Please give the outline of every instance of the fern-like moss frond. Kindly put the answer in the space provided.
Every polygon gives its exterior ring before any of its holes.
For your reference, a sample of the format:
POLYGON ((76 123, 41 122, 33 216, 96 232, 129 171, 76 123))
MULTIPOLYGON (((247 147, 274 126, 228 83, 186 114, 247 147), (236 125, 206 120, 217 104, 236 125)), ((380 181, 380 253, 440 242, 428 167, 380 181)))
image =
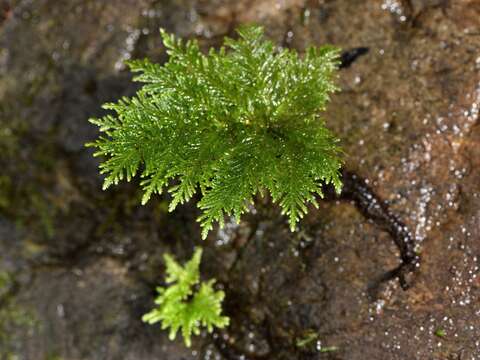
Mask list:
POLYGON ((238 39, 226 38, 224 47, 202 54, 196 40, 184 41, 162 31, 162 36, 170 58, 163 66, 146 60, 129 61, 130 70, 138 74, 135 79, 145 84, 134 97, 121 99, 118 103, 105 105, 115 113, 93 121, 104 135, 90 145, 97 148, 96 155, 107 157, 100 167, 105 176, 105 188, 124 179, 129 180, 138 173, 143 179, 141 183, 144 189, 143 204, 170 184, 169 190, 173 197, 170 210, 190 199, 197 190, 203 195, 198 205, 203 212, 199 218, 204 238, 215 222, 222 224, 225 214, 238 217, 245 212, 257 193, 268 190, 287 216, 292 229, 307 210, 306 203, 315 203, 315 195, 322 195, 322 184, 332 183, 339 192, 341 185, 339 171, 342 162, 338 140, 326 127, 321 115, 332 92, 336 90, 333 80, 338 63, 338 50, 332 47, 308 48, 302 58, 295 50, 277 48, 271 41, 265 40, 262 27, 251 26, 238 29, 238 39))
POLYGON ((214 327, 223 328, 229 324, 229 318, 222 315, 222 309, 221 305, 225 295, 223 291, 215 291, 213 287, 215 280, 200 283, 199 268, 202 253, 201 249, 197 249, 192 258, 183 268, 168 254, 164 255, 167 275, 166 280, 169 285, 167 288, 157 287, 158 296, 154 303, 158 306, 142 317, 142 321, 152 324, 162 322, 162 329, 169 329, 169 336, 171 340, 175 339, 177 333, 180 329, 187 348, 191 346, 191 335, 199 335, 202 326, 206 328, 208 332, 212 332, 214 327), (197 285, 199 290, 194 290, 197 285))

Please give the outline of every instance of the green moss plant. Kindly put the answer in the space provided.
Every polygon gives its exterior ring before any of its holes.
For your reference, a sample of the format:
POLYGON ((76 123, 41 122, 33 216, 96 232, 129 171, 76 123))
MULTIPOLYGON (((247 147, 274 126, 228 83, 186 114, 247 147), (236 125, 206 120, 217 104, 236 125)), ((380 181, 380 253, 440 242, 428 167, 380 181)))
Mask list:
POLYGON ((162 65, 145 60, 130 61, 128 65, 133 72, 138 73, 135 80, 144 84, 135 96, 104 105, 112 114, 90 121, 98 126, 102 134, 91 146, 96 148, 95 156, 103 156, 105 160, 101 165, 101 172, 106 175, 104 189, 125 179, 129 182, 137 173, 142 177, 141 185, 144 191, 142 203, 146 203, 152 194, 160 193, 167 187, 172 196, 170 210, 187 201, 199 190, 201 196, 198 205, 202 212, 198 220, 202 227, 202 237, 205 238, 216 221, 223 225, 225 215, 233 215, 238 220, 254 201, 254 195, 268 193, 287 216, 292 232, 301 217, 307 212, 307 203, 316 204, 316 195, 322 196, 322 184, 332 183, 338 192, 341 187, 339 172, 342 162, 338 140, 326 127, 321 115, 332 92, 336 90, 334 79, 338 61, 339 50, 329 46, 308 48, 302 57, 294 50, 279 48, 264 38, 263 28, 255 26, 239 28, 237 39, 226 38, 224 46, 204 54, 195 40, 185 42, 162 30, 162 36, 170 59, 162 65))
POLYGON ((214 327, 223 328, 229 324, 229 318, 221 315, 222 309, 221 305, 225 295, 223 291, 215 291, 213 287, 215 280, 200 283, 199 267, 203 250, 197 248, 191 260, 186 263, 184 267, 180 266, 168 253, 164 256, 166 267, 168 287, 157 287, 158 296, 155 301, 157 307, 143 316, 142 320, 150 324, 161 322, 163 329, 170 328, 169 336, 171 340, 175 339, 177 332, 181 331, 186 346, 191 347, 191 334, 198 335, 202 327, 206 327, 208 332, 212 332, 214 327))

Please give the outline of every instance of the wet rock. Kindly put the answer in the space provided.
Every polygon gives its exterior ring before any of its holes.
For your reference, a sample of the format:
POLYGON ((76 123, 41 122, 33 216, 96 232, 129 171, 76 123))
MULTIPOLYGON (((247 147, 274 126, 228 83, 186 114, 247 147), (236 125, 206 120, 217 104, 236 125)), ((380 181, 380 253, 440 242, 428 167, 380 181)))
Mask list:
POLYGON ((122 358, 126 359, 159 358, 166 359, 191 358, 191 351, 178 344, 167 342, 165 333, 141 323, 140 316, 149 309, 145 306, 138 306, 140 300, 149 306, 144 286, 133 282, 127 278, 127 268, 111 259, 103 258, 81 267, 77 267, 66 270, 60 269, 38 269, 36 278, 30 286, 31 298, 27 295, 23 301, 30 302, 36 309, 41 325, 32 339, 26 343, 22 353, 26 358, 39 353, 52 353, 65 358, 122 358))
POLYGON ((477 304, 480 293, 480 229, 479 150, 480 72, 478 25, 480 8, 476 0, 442 1, 336 1, 272 0, 232 2, 223 0, 113 1, 40 1, 13 1, 0 9, 0 141, 2 174, 6 201, 0 208, 0 266, 15 279, 15 293, 7 289, 10 304, 29 310, 35 326, 16 326, 13 352, 24 359, 58 356, 67 359, 241 359, 422 359, 475 358, 480 357, 480 315, 477 304), (185 349, 180 340, 172 343, 158 327, 148 327, 138 320, 152 305, 154 287, 163 277, 162 254, 167 251, 187 260, 194 246, 200 244, 194 203, 167 214, 163 197, 141 208, 136 183, 101 192, 97 164, 83 144, 95 138, 96 132, 86 119, 101 115, 100 104, 136 91, 122 61, 147 56, 158 62, 166 59, 157 29, 161 26, 183 37, 198 37, 202 48, 219 45, 223 35, 232 35, 234 27, 243 22, 260 22, 276 42, 302 51, 308 45, 330 43, 345 49, 366 48, 370 50, 340 73, 339 84, 343 91, 335 95, 325 116, 328 126, 338 133, 346 150, 346 168, 361 175, 413 233, 422 261, 412 287, 405 292, 394 278, 372 291, 373 285, 398 265, 399 253, 389 234, 364 217, 348 202, 321 202, 319 209, 311 209, 296 233, 291 233, 276 207, 260 198, 254 211, 238 225, 233 223, 207 240, 202 274, 216 278, 227 294, 225 309, 233 323, 222 333, 197 337, 192 350, 185 349), (308 350, 297 345, 308 335, 312 340, 308 350))

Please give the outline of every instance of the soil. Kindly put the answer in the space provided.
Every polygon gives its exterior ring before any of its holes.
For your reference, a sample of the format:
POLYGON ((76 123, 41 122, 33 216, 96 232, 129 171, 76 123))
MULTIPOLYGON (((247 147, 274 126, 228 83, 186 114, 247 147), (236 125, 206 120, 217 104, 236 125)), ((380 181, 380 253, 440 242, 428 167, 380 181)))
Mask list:
POLYGON ((6 0, 0 2, 0 283, 0 359, 126 359, 341 359, 349 360, 378 359, 480 359, 480 104, 480 1, 474 0, 139 0, 6 0), (103 114, 101 104, 135 92, 138 87, 122 63, 125 59, 146 57, 162 63, 166 56, 158 31, 160 27, 186 38, 198 38, 203 49, 220 45, 224 35, 233 36, 236 25, 255 22, 264 25, 267 35, 279 44, 302 51, 309 45, 333 44, 344 49, 369 48, 338 73, 341 92, 334 95, 324 119, 342 140, 346 155, 346 168, 358 174, 410 231, 421 261, 406 291, 395 278, 376 284, 400 264, 400 253, 390 233, 360 212, 352 201, 322 201, 318 209, 313 208, 293 234, 278 208, 265 199, 259 199, 254 212, 211 233, 206 241, 200 241, 195 200, 168 214, 168 196, 158 197, 141 207, 138 180, 102 192, 98 161, 84 145, 97 137, 97 130, 86 119, 103 114), (225 311, 232 319, 228 329, 196 338, 189 350, 178 337, 173 343, 159 327, 143 324, 140 317, 153 306, 155 286, 162 283, 164 270, 162 255, 166 251, 185 261, 199 244, 206 248, 201 272, 205 278, 215 277, 226 292, 225 311))

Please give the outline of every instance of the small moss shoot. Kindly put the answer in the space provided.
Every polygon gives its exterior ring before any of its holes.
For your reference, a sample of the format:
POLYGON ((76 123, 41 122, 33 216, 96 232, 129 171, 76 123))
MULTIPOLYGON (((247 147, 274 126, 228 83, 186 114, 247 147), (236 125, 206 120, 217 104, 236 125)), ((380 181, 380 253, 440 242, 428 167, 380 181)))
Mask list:
POLYGON ((215 280, 210 280, 206 282, 201 282, 199 268, 202 255, 202 249, 196 249, 192 258, 182 267, 168 254, 164 255, 167 276, 165 281, 170 285, 157 288, 158 295, 155 301, 156 307, 151 311, 143 316, 142 320, 150 325, 161 321, 162 330, 169 328, 169 340, 174 340, 178 331, 181 331, 186 346, 190 348, 192 335, 199 335, 202 327, 206 328, 208 332, 212 332, 214 328, 225 328, 229 323, 229 318, 222 315, 222 302, 225 295, 223 291, 216 291, 213 287, 215 280))
POLYGON ((446 335, 446 331, 442 328, 437 328, 439 329, 435 330, 434 335, 440 338, 444 338, 446 335))

